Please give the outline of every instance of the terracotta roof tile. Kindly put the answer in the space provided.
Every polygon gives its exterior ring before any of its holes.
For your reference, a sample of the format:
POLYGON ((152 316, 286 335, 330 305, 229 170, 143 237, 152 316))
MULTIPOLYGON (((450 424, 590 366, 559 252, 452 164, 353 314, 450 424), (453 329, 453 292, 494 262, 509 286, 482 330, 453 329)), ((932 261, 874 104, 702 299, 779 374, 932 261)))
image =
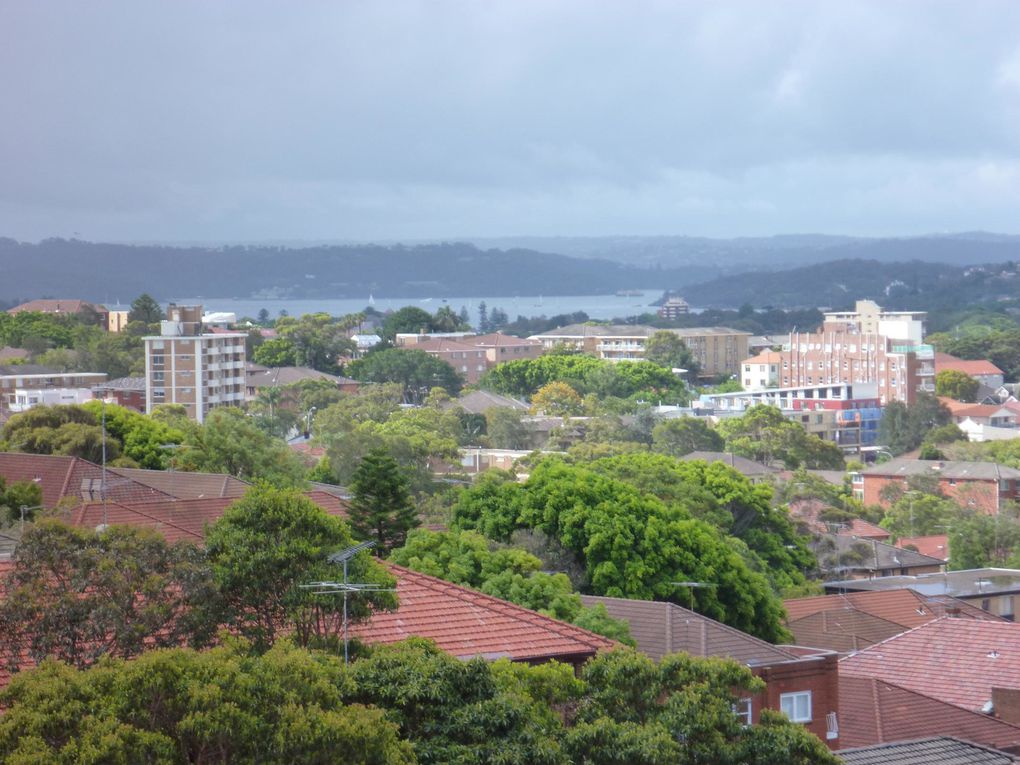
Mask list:
POLYGON ((602 650, 611 650, 618 645, 612 640, 493 597, 392 564, 387 564, 397 579, 397 593, 400 605, 396 612, 375 614, 368 623, 352 627, 352 635, 368 643, 391 644, 415 635, 434 640, 441 649, 460 658, 480 656, 491 659, 505 657, 517 661, 553 658, 587 658, 602 650))
POLYGON ((903 548, 910 546, 914 547, 921 554, 945 560, 949 560, 948 535, 942 534, 940 535, 935 535, 912 537, 902 537, 897 540, 896 547, 903 548))
POLYGON ((973 711, 979 711, 992 699, 992 686, 1020 689, 1020 625, 1011 622, 942 617, 841 659, 840 674, 877 678, 973 711))
POLYGON ((157 490, 167 495, 181 499, 194 499, 210 497, 240 497, 250 488, 251 484, 228 474, 177 471, 171 471, 119 468, 110 468, 109 472, 128 478, 157 490))
POLYGON ((969 375, 1003 375, 1003 370, 999 369, 995 364, 988 360, 964 360, 945 353, 936 353, 934 361, 936 372, 947 370, 957 370, 969 375))
MULTIPOLYGON (((62 499, 69 498, 79 501, 99 498, 103 472, 101 466, 76 457, 2 452, 0 456, 0 475, 7 481, 36 481, 42 490, 44 506, 55 507, 62 499)), ((111 501, 142 501, 166 498, 167 494, 123 475, 116 475, 113 469, 108 469, 106 482, 107 496, 111 501)))
POLYGON ((925 596, 907 588, 880 591, 854 592, 836 595, 826 595, 784 600, 789 622, 823 611, 854 610, 869 614, 909 629, 919 626, 946 615, 947 609, 959 609, 971 617, 1001 621, 996 617, 980 610, 962 601, 950 598, 944 601, 925 596))
POLYGON ((936 735, 951 735, 992 747, 1013 747, 1020 744, 1020 727, 981 713, 961 708, 916 691, 876 678, 843 674, 841 666, 839 689, 840 743, 847 748, 864 747, 891 741, 901 741, 936 735))

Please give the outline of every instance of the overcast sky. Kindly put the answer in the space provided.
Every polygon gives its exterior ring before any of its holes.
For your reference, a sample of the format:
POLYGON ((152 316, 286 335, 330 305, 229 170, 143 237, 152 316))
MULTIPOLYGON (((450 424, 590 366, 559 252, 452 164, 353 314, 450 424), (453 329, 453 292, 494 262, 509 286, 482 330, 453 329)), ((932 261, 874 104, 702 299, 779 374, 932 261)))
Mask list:
POLYGON ((724 236, 817 232, 876 235, 983 229, 1020 234, 1020 2, 1009 0, 802 2, 496 0, 405 2, 399 0, 161 1, 0 0, 0 234, 30 240, 53 236, 106 240, 407 239, 510 235, 678 234, 724 236))

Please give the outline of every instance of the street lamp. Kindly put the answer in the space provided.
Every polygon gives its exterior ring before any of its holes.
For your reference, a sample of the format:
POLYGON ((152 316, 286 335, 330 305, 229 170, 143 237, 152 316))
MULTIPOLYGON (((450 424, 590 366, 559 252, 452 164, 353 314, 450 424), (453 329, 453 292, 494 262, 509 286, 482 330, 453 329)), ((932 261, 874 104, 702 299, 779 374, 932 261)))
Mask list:
POLYGON ((45 509, 44 505, 31 506, 21 505, 19 509, 20 511, 20 528, 22 533, 23 533, 27 512, 36 510, 45 509))

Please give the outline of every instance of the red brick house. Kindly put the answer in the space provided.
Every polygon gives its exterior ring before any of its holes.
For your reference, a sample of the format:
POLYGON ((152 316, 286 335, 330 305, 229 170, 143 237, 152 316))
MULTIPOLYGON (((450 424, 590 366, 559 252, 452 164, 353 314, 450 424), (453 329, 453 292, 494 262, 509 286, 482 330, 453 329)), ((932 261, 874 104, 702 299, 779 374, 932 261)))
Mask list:
POLYGON ((766 689, 756 697, 744 700, 738 711, 752 724, 758 723, 762 708, 785 712, 794 722, 799 722, 834 749, 839 747, 839 712, 837 655, 825 649, 773 645, 683 607, 668 602, 646 601, 594 596, 581 596, 585 606, 604 605, 611 617, 627 621, 639 650, 656 660, 674 652, 686 652, 696 656, 731 658, 748 666, 755 675, 765 681, 766 689))
POLYGON ((93 395, 95 399, 103 399, 129 409, 139 412, 144 413, 146 404, 146 381, 144 377, 125 377, 107 381, 92 387, 93 395))
POLYGON ((900 458, 869 467, 853 476, 854 494, 867 505, 880 505, 887 508, 890 503, 882 498, 882 491, 889 485, 897 486, 904 491, 910 489, 907 480, 913 476, 929 477, 936 480, 941 491, 962 506, 992 515, 997 514, 1005 502, 1020 498, 1020 471, 1003 465, 985 462, 941 461, 917 460, 900 458))

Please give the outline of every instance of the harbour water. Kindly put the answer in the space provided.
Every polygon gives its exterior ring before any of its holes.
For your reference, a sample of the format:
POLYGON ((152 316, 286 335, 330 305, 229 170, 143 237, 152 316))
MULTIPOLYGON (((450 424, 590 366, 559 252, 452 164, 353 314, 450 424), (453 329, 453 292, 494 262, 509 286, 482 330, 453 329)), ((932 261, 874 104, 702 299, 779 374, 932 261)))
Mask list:
POLYGON ((656 306, 650 305, 662 295, 662 290, 645 290, 636 295, 620 295, 477 297, 393 298, 369 296, 359 299, 314 299, 308 300, 212 298, 195 297, 181 298, 174 301, 183 304, 202 304, 207 312, 219 311, 235 313, 238 317, 256 317, 261 309, 265 308, 274 319, 284 311, 292 317, 307 313, 325 312, 337 316, 359 312, 369 305, 380 311, 395 310, 408 305, 417 306, 433 314, 445 304, 458 313, 462 307, 466 309, 472 322, 477 321, 479 305, 484 302, 489 312, 496 308, 504 310, 512 321, 519 317, 550 316, 584 311, 592 319, 604 320, 655 312, 656 306))

